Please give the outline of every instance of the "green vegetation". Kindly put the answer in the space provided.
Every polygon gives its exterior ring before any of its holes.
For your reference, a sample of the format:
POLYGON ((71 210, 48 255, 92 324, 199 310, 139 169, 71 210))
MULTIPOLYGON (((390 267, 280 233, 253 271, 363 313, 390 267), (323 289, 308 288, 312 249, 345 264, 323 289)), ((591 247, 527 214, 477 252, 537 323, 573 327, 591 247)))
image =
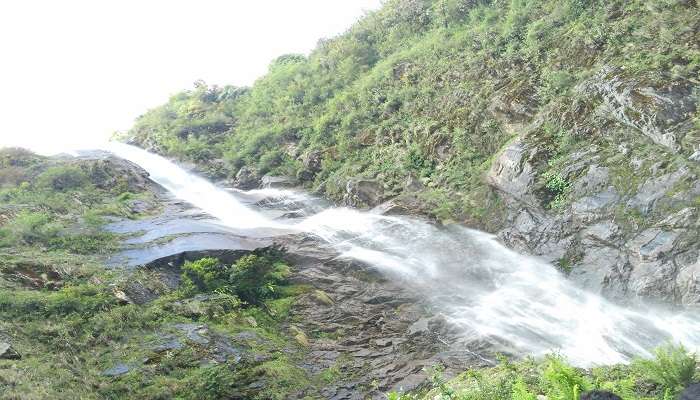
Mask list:
MULTIPOLYGON (((557 209, 567 205, 567 176, 560 175, 562 166, 572 162, 568 157, 581 148, 619 154, 618 144, 624 140, 645 145, 658 153, 666 151, 637 132, 632 136, 626 127, 613 128, 597 111, 602 99, 585 91, 585 83, 603 69, 614 71, 614 76, 651 87, 682 84, 697 79, 700 56, 697 33, 698 11, 694 2, 670 0, 605 1, 601 0, 392 0, 356 23, 343 35, 324 41, 308 56, 285 55, 271 62, 268 73, 249 88, 207 86, 199 81, 194 89, 174 95, 168 103, 144 114, 127 134, 145 147, 199 163, 216 177, 233 176, 243 165, 255 167, 262 173, 270 172, 297 176, 332 199, 342 199, 349 177, 379 178, 390 194, 401 192, 409 176, 418 177, 425 185, 420 199, 442 219, 466 219, 486 227, 497 222, 501 206, 482 179, 496 155, 513 136, 521 136, 526 143, 541 146, 536 167, 543 183, 544 205, 557 209), (309 154, 321 154, 318 169, 303 163, 309 154)), ((682 139, 680 153, 687 158, 697 144, 697 135, 691 132, 682 139)))
POLYGON ((285 284, 289 267, 281 261, 280 250, 259 251, 242 257, 231 266, 208 258, 185 264, 182 272, 183 284, 176 289, 165 285, 159 271, 106 269, 103 257, 114 249, 120 238, 103 230, 105 217, 140 218, 130 208, 131 201, 153 202, 152 193, 130 182, 137 181, 127 173, 99 160, 68 160, 44 158, 19 149, 2 149, 0 157, 0 342, 9 342, 22 359, 0 360, 0 399, 80 398, 85 399, 162 399, 167 398, 216 399, 224 397, 259 399, 286 399, 290 393, 309 388, 311 380, 296 364, 303 351, 283 327, 296 297, 307 289, 285 284), (233 339, 240 333, 251 341, 237 342, 233 339), (148 294, 145 300, 137 300, 142 293, 148 294))
POLYGON ((289 273, 289 267, 279 259, 279 254, 268 250, 259 254, 252 254, 241 257, 235 264, 229 266, 221 264, 218 260, 211 258, 204 258, 194 262, 186 262, 183 268, 182 284, 186 290, 194 291, 204 291, 222 293, 233 295, 250 304, 262 304, 264 300, 272 298, 277 296, 276 288, 281 284, 285 283, 285 279, 289 273))
POLYGON ((611 391, 626 400, 660 400, 673 399, 687 385, 700 377, 696 355, 688 353, 683 347, 668 345, 657 350, 655 359, 646 360, 639 359, 628 365, 597 367, 587 370, 571 367, 561 356, 551 355, 541 360, 527 359, 517 362, 501 361, 500 365, 492 368, 470 370, 449 381, 444 380, 439 369, 433 371, 431 387, 420 393, 409 394, 393 393, 388 394, 388 399, 403 400, 436 399, 451 400, 534 400, 539 395, 544 395, 551 400, 578 400, 581 393, 593 389, 611 391))

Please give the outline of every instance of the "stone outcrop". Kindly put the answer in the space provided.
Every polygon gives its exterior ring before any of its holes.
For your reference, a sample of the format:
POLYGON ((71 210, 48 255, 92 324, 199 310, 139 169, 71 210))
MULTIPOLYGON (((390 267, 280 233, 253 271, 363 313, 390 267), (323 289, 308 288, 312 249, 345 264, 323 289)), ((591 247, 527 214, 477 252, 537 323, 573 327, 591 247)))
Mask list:
POLYGON ((691 161, 669 163, 673 153, 685 151, 680 144, 688 132, 688 117, 698 105, 689 94, 694 89, 686 83, 671 84, 664 87, 652 87, 637 81, 626 80, 621 71, 604 67, 598 74, 576 88, 582 96, 590 96, 593 103, 598 104, 588 122, 599 121, 608 135, 617 135, 618 150, 612 153, 596 146, 560 155, 563 167, 555 172, 567 185, 560 190, 565 199, 562 206, 554 209, 544 193, 543 172, 550 168, 547 164, 551 144, 531 139, 529 132, 539 128, 542 117, 529 119, 529 125, 496 156, 485 179, 504 201, 507 216, 497 235, 504 243, 520 251, 540 256, 558 265, 580 284, 619 301, 656 301, 681 305, 700 305, 698 262, 700 247, 699 227, 700 171, 691 161), (640 157, 630 152, 631 143, 619 131, 631 129, 649 139, 649 152, 640 157))
POLYGON ((239 189, 244 190, 248 190, 258 188, 260 185, 260 176, 258 172, 254 167, 245 166, 240 168, 235 177, 232 183, 233 186, 239 189))
POLYGON ((380 204, 385 199, 384 188, 381 182, 376 180, 356 178, 348 181, 346 185, 346 192, 343 201, 348 206, 359 208, 364 208, 373 207, 380 204))

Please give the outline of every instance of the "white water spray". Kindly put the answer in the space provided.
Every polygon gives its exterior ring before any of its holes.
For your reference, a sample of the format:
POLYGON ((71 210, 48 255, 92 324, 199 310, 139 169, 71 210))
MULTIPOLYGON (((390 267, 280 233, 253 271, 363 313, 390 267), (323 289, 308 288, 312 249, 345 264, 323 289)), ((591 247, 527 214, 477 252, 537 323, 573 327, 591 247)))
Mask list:
MULTIPOLYGON (((449 321, 463 330, 465 335, 508 343, 515 351, 536 356, 557 350, 578 366, 624 362, 632 356, 648 356, 650 349, 669 341, 680 342, 696 350, 700 345, 700 318, 688 312, 674 314, 654 310, 637 311, 618 306, 597 295, 578 288, 548 264, 516 253, 504 247, 488 234, 456 226, 440 228, 419 219, 385 216, 343 208, 329 208, 306 218, 285 224, 265 217, 259 212, 245 206, 229 193, 201 178, 187 172, 163 158, 131 146, 115 144, 108 149, 117 155, 138 164, 150 173, 152 179, 170 191, 173 195, 194 205, 232 228, 274 228, 307 232, 316 235, 334 246, 342 256, 367 263, 393 278, 398 279, 428 299, 449 321)), ((243 193, 252 198, 271 196, 284 205, 292 205, 311 198, 297 192, 263 190, 243 193)))
POLYGON ((242 229, 249 229, 262 227, 273 228, 281 228, 282 226, 244 206, 229 193, 217 187, 205 179, 188 172, 165 158, 133 146, 112 142, 107 145, 105 149, 120 157, 138 165, 149 173, 151 179, 166 189, 175 197, 195 205, 204 212, 219 220, 226 225, 242 229))

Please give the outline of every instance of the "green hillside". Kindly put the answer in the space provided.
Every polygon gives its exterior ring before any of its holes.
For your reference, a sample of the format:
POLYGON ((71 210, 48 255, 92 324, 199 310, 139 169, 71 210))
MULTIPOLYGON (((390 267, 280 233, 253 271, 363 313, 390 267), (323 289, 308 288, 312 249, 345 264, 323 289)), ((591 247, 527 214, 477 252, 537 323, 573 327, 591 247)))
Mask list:
MULTIPOLYGON (((604 158, 617 153, 620 143, 629 143, 640 153, 662 153, 663 160, 685 164, 700 144, 696 89, 700 62, 699 11, 695 1, 655 0, 651 1, 539 0, 488 1, 484 0, 393 0, 366 16, 339 37, 321 41, 309 56, 284 55, 271 62, 268 73, 249 88, 208 86, 200 81, 195 88, 175 95, 166 104, 142 115, 127 135, 137 143, 162 153, 199 163, 215 177, 233 177, 242 166, 253 166, 260 172, 293 175, 332 199, 342 200, 349 177, 372 178, 382 182, 385 198, 404 192, 409 175, 425 187, 418 193, 426 210, 442 218, 459 218, 493 230, 502 205, 483 179, 499 150, 516 137, 540 146, 535 164, 537 179, 535 190, 544 208, 566 206, 569 177, 558 174, 570 154, 594 146, 604 158), (644 99, 623 98, 626 88, 651 88, 668 96, 673 110, 662 109, 644 99), (606 85, 619 90, 622 98, 611 100, 606 85), (673 127, 672 138, 663 135, 673 127), (660 127, 656 133, 647 123, 660 127)), ((630 172, 620 167, 613 173, 623 178, 630 172)), ((202 61, 216 63, 215 57, 202 61)))

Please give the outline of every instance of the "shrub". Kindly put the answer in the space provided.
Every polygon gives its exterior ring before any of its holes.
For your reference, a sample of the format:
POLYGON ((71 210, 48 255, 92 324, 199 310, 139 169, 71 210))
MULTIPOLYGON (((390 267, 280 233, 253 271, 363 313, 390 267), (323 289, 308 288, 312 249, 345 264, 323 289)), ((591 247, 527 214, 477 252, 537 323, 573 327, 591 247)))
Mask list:
POLYGON ((542 176, 545 181, 544 186, 547 192, 547 199, 548 201, 547 206, 552 209, 557 209, 564 206, 569 189, 569 182, 558 173, 550 171, 548 171, 542 176))
POLYGON ((512 400, 537 400, 537 398, 534 394, 530 393, 527 387, 522 378, 520 378, 513 384, 512 393, 512 400))
POLYGON ((209 399, 213 399, 231 398, 235 393, 235 385, 238 381, 235 375, 229 367, 225 364, 207 366, 196 370, 186 379, 185 392, 185 398, 195 398, 204 400, 209 399))
POLYGON ((656 350, 654 359, 648 360, 642 359, 635 361, 633 365, 640 375, 661 386, 664 392, 668 392, 674 395, 678 393, 693 380, 696 372, 697 364, 696 354, 689 354, 682 345, 676 346, 670 344, 656 350))
POLYGON ((281 261, 265 256, 260 256, 253 254, 242 257, 236 263, 232 269, 229 279, 235 287, 235 293, 243 300, 254 304, 258 303, 262 300, 275 296, 276 292, 276 287, 284 282, 289 273, 289 267, 281 261))
POLYGON ((27 167, 39 163, 42 159, 42 157, 35 154, 28 150, 20 148, 4 148, 0 150, 0 168, 15 167, 27 167))
POLYGON ((116 250, 117 246, 114 234, 103 232, 96 232, 91 234, 69 235, 58 236, 48 241, 48 244, 54 249, 63 249, 78 254, 104 254, 116 250))
POLYGON ((48 214, 41 212, 30 212, 24 211, 20 213, 9 223, 2 229, 3 244, 7 245, 16 243, 20 241, 29 244, 33 244, 37 243, 46 244, 58 236, 63 227, 60 224, 53 222, 48 214))
POLYGON ((80 167, 67 165, 69 166, 56 166, 48 169, 38 176, 37 180, 40 187, 47 189, 59 191, 67 191, 76 189, 82 187, 89 182, 88 176, 80 167))
POLYGON ((548 393, 554 396, 553 399, 560 400, 577 400, 580 393, 591 388, 592 384, 581 374, 574 368, 570 366, 559 356, 549 356, 547 360, 547 364, 543 374, 543 378, 548 389, 548 393))
POLYGON ((255 253, 241 257, 234 265, 225 265, 215 258, 205 258, 192 262, 185 262, 182 273, 183 287, 186 292, 215 292, 231 294, 250 304, 259 304, 265 300, 276 296, 276 287, 284 283, 289 272, 289 267, 273 254, 267 253, 255 253))

